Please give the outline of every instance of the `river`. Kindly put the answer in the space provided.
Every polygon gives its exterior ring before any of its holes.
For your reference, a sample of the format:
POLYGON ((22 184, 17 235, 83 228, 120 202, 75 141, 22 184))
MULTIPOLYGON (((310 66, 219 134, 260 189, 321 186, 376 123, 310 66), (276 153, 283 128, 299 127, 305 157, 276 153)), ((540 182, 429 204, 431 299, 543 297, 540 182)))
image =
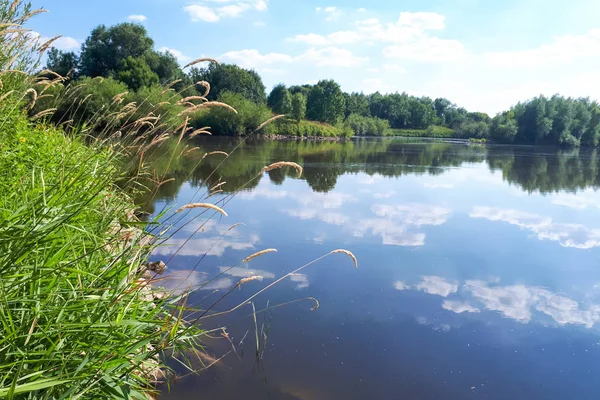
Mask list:
POLYGON ((596 152, 519 146, 486 146, 444 142, 389 139, 357 139, 347 142, 254 141, 243 144, 211 175, 224 156, 216 153, 201 160, 203 153, 215 150, 231 151, 237 141, 211 138, 192 144, 201 147, 169 162, 169 179, 145 208, 155 216, 167 207, 176 208, 199 199, 211 187, 224 180, 223 191, 209 199, 226 210, 228 217, 191 210, 174 226, 175 235, 152 256, 168 263, 171 279, 164 284, 170 288, 201 287, 190 297, 190 305, 208 308, 242 278, 259 274, 264 280, 248 282, 218 303, 210 312, 228 310, 277 278, 337 248, 350 249, 358 259, 358 269, 345 254, 334 254, 286 279, 253 300, 256 311, 307 297, 317 298, 321 306, 313 312, 314 300, 303 300, 257 313, 259 353, 257 358, 255 325, 250 304, 226 316, 202 320, 206 329, 225 327, 231 341, 217 331, 204 341, 209 356, 189 358, 194 369, 214 363, 210 368, 193 375, 175 360, 171 364, 181 377, 162 392, 162 399, 470 399, 597 399, 600 395, 600 199, 600 165, 596 152), (278 169, 260 175, 261 167, 275 161, 294 161, 305 167, 299 179, 294 169, 278 169), (279 250, 244 263, 239 262, 252 253, 269 247, 279 250), (229 230, 234 223, 245 223, 229 230))

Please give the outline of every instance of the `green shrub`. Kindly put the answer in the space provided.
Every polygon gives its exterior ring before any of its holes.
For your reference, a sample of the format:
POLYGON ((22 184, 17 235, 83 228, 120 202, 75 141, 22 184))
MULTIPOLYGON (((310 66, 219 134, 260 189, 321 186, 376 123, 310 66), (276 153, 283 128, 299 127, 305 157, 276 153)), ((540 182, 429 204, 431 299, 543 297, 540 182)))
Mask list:
POLYGON ((227 108, 221 107, 211 107, 209 111, 202 110, 198 113, 192 116, 190 123, 195 128, 210 126, 212 134, 221 135, 232 135, 237 136, 249 134, 255 131, 257 127, 267 120, 272 116, 271 110, 265 105, 261 104, 257 104, 247 99, 241 94, 225 91, 219 96, 218 101, 225 103, 236 109, 237 114, 227 108))
POLYGON ((386 135, 390 128, 389 121, 381 119, 362 116, 358 114, 350 114, 344 123, 347 125, 353 130, 354 134, 362 136, 382 136, 386 135))

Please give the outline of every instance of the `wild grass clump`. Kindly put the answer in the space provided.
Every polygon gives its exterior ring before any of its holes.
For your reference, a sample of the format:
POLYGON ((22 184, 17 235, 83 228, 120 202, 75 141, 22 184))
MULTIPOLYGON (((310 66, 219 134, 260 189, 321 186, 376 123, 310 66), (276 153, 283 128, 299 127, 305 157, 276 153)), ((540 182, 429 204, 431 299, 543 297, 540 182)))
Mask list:
POLYGON ((316 137, 330 138, 335 137, 351 137, 355 134, 349 125, 345 124, 332 125, 313 121, 303 120, 299 122, 288 119, 282 119, 269 126, 265 133, 272 135, 277 135, 297 137, 305 137, 309 138, 316 137))

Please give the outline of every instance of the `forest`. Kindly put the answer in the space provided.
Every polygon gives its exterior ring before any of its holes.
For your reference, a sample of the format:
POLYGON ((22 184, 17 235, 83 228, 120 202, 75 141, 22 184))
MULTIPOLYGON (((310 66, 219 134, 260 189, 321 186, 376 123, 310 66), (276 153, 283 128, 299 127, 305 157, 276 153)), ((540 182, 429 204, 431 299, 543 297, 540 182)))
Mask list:
MULTIPOLYGON (((570 147, 582 146, 596 147, 600 138, 600 105, 588 98, 568 98, 557 95, 550 97, 540 96, 517 104, 510 109, 493 117, 481 112, 470 112, 445 98, 416 97, 405 93, 346 93, 333 79, 324 79, 315 84, 287 86, 280 82, 268 94, 259 73, 234 65, 211 62, 204 67, 181 68, 174 54, 154 50, 154 43, 142 25, 131 23, 123 23, 109 27, 101 25, 93 30, 83 44, 79 53, 50 49, 46 69, 70 78, 64 86, 85 83, 77 98, 53 93, 53 97, 40 101, 32 113, 51 107, 58 109, 53 116, 54 122, 60 122, 75 108, 81 121, 93 118, 116 96, 126 92, 123 101, 164 105, 161 109, 166 121, 165 130, 182 124, 180 113, 185 104, 200 96, 232 106, 237 112, 224 108, 201 109, 189 116, 191 126, 197 130, 209 126, 214 135, 245 135, 253 133, 265 121, 276 115, 285 114, 283 118, 261 130, 262 134, 298 136, 406 136, 484 139, 499 143, 558 145, 570 147), (76 107, 74 103, 88 96, 86 107, 76 107), (165 92, 162 85, 168 85, 173 89, 165 92)), ((141 106, 140 113, 147 111, 141 106)))

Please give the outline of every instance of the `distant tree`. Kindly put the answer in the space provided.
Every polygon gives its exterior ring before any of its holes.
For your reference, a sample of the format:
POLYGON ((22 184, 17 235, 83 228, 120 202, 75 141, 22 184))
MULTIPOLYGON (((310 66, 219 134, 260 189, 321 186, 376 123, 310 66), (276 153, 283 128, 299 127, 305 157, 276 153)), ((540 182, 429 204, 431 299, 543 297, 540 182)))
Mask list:
POLYGON ((267 104, 275 113, 280 114, 290 114, 292 111, 292 96, 284 84, 280 83, 273 88, 267 99, 267 104))
POLYGON ((70 78, 76 78, 78 75, 79 61, 79 57, 73 52, 64 52, 59 50, 55 48, 51 48, 48 53, 48 58, 46 66, 46 69, 53 71, 59 74, 64 77, 70 74, 70 78))
POLYGON ((218 99, 221 93, 225 91, 239 94, 249 100, 258 104, 266 104, 266 100, 265 87, 260 76, 255 71, 244 69, 236 65, 230 64, 220 64, 212 63, 206 68, 192 68, 189 75, 193 82, 206 81, 211 85, 211 90, 208 96, 209 101, 218 99))
POLYGON ((370 117, 371 115, 368 96, 367 96, 362 93, 344 93, 345 101, 346 105, 345 118, 352 114, 355 114, 366 117, 370 117))
POLYGON ((307 103, 307 99, 305 95, 301 92, 296 92, 292 97, 291 103, 292 107, 291 118, 298 122, 305 119, 306 115, 307 103))
POLYGON ((143 87, 148 87, 159 83, 159 78, 157 74, 153 72, 143 58, 135 58, 130 56, 121 61, 121 62, 117 68, 116 78, 127 85, 131 90, 138 90, 143 87))
POLYGON ((345 102, 344 95, 338 83, 332 80, 322 80, 310 90, 307 100, 307 115, 308 119, 333 124, 337 123, 343 117, 345 110, 345 102))
POLYGON ((438 124, 442 125, 446 124, 446 114, 448 110, 452 107, 452 104, 450 100, 443 98, 438 98, 434 100, 434 107, 436 111, 436 115, 438 119, 438 124))
POLYGON ((173 54, 167 51, 164 52, 150 51, 144 55, 145 61, 150 68, 158 77, 161 84, 168 84, 176 80, 184 79, 185 75, 182 71, 176 58, 173 54))
POLYGON ((148 36, 145 28, 139 24, 127 23, 122 23, 108 28, 104 25, 101 25, 92 30, 90 35, 83 44, 80 58, 81 64, 81 74, 86 76, 93 77, 101 76, 106 77, 113 75, 117 71, 119 66, 126 58, 130 57, 137 58, 145 55, 152 50, 154 41, 148 36))

